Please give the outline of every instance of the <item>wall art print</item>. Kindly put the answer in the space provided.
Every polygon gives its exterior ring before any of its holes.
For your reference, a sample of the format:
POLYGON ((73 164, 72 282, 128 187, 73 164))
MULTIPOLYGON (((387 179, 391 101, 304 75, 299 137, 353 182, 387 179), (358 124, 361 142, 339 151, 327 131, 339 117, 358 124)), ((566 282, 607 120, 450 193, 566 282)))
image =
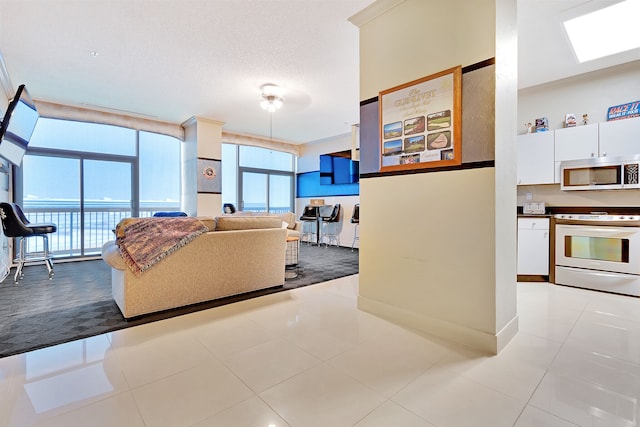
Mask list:
POLYGON ((461 65, 447 70, 386 90, 379 92, 380 136, 381 140, 380 161, 380 172, 461 165, 461 65))
POLYGON ((221 160, 202 158, 197 158, 197 165, 198 174, 197 181, 197 193, 206 193, 221 194, 221 160))

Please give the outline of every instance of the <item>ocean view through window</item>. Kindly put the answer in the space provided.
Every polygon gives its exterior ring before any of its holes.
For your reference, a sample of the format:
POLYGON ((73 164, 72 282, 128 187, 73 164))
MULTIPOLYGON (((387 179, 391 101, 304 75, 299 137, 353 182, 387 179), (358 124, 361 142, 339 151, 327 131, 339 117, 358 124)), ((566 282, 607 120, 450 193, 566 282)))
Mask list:
POLYGON ((22 166, 16 175, 15 200, 22 206, 30 222, 52 222, 57 224, 58 231, 50 236, 50 248, 55 257, 82 257, 99 255, 103 244, 115 237, 112 230, 121 219, 134 216, 147 217, 158 211, 180 211, 180 141, 173 137, 114 126, 54 119, 41 119, 35 130, 22 166))
POLYGON ((222 191, 223 203, 231 203, 240 211, 274 214, 288 212, 294 212, 295 182, 295 158, 293 154, 260 147, 226 144, 222 144, 223 166, 223 172, 222 191))

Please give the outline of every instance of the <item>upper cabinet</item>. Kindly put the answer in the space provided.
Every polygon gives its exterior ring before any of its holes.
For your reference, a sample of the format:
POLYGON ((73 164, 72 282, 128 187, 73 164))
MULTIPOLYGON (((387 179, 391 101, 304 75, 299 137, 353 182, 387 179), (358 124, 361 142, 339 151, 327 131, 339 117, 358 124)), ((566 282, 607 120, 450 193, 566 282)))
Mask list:
POLYGON ((518 135, 517 174, 518 185, 545 184, 560 183, 560 161, 584 159, 594 157, 613 157, 640 154, 640 117, 559 129, 545 132, 522 135, 518 135))
POLYGON ((538 184, 550 184, 554 183, 554 131, 519 135, 517 141, 517 185, 538 184))
POLYGON ((584 159, 598 156, 598 123, 594 124, 558 129, 554 131, 555 135, 555 166, 554 183, 560 183, 560 162, 568 160, 584 159))
POLYGON ((599 123, 599 150, 600 156, 622 156, 640 154, 640 117, 606 122, 599 123))

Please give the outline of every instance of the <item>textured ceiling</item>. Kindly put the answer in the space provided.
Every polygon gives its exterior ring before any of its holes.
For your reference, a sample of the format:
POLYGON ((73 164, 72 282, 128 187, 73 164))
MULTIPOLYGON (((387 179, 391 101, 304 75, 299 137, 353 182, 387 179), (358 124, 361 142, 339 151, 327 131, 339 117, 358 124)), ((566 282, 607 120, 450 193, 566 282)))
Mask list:
POLYGON ((346 19, 370 4, 373 0, 346 0, 328 1, 306 0, 110 0, 58 0, 36 1, 0 0, 0 47, 13 85, 26 84, 33 98, 65 104, 119 110, 174 123, 181 123, 195 115, 224 122, 224 130, 268 136, 270 131, 269 114, 259 107, 261 84, 274 83, 285 88, 285 103, 281 110, 273 114, 273 137, 301 143, 351 132, 351 125, 359 122, 359 88, 358 29, 346 19))
MULTIPOLYGON (((286 89, 284 107, 273 114, 272 138, 298 143, 314 141, 350 132, 351 125, 359 122, 359 91, 358 28, 346 20, 373 2, 368 0, 45 0, 38 1, 0 0, 0 47, 13 85, 26 84, 34 98, 64 104, 106 109, 180 124, 193 116, 223 121, 225 131, 270 136, 270 115, 259 107, 261 84, 274 83, 286 89)), ((577 65, 560 26, 560 18, 585 3, 611 4, 613 0, 519 0, 519 87, 528 87, 640 58, 637 51, 606 60, 577 65)))

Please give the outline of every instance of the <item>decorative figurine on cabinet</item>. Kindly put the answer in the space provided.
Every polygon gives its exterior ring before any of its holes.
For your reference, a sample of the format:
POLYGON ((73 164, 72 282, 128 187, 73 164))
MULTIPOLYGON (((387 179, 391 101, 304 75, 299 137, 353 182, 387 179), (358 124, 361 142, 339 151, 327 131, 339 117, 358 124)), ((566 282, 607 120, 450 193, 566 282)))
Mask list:
POLYGON ((529 134, 533 133, 533 127, 531 122, 529 122, 525 124, 526 129, 526 133, 529 134))
POLYGON ((587 125, 589 120, 588 113, 587 115, 586 113, 582 115, 582 123, 583 125, 587 125))

